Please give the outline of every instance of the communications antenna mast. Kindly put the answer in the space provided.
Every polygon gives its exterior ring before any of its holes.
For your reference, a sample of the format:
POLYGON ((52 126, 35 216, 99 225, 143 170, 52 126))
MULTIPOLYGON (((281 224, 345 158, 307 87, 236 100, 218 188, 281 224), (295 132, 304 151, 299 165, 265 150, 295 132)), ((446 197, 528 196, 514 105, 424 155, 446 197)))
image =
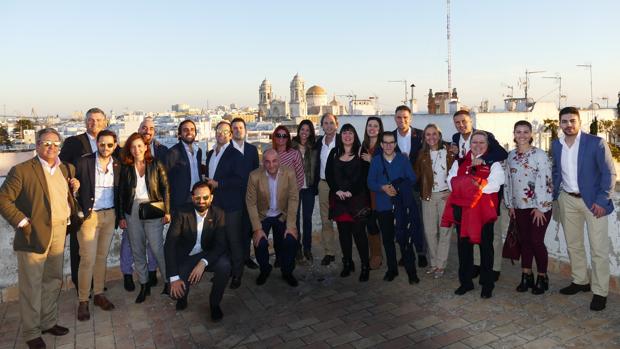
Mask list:
POLYGON ((451 48, 451 42, 450 19, 450 0, 447 0, 447 37, 448 55, 447 59, 448 71, 448 93, 451 93, 452 89, 452 70, 451 65, 452 67, 451 48))

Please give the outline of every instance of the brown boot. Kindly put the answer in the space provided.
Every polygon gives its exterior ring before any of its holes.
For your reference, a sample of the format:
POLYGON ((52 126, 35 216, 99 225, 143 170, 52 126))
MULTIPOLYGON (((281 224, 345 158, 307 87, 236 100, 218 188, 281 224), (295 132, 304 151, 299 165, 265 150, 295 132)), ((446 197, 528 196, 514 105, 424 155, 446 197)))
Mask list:
POLYGON ((77 312, 77 317, 79 321, 86 321, 90 319, 90 315, 88 305, 88 301, 83 301, 85 302, 79 302, 79 304, 77 312))
POLYGON ((383 255, 382 248, 381 236, 378 234, 374 235, 368 235, 368 239, 370 252, 370 260, 369 264, 371 269, 375 270, 381 267, 382 263, 382 259, 383 255))
POLYGON ((115 307, 103 294, 99 294, 94 296, 94 305, 98 306, 103 310, 108 311, 114 309, 115 307))

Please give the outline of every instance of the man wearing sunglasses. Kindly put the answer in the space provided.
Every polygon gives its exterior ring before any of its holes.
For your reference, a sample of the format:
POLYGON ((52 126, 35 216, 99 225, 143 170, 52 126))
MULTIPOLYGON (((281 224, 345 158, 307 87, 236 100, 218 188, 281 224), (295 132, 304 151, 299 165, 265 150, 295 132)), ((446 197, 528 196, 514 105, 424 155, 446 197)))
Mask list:
POLYGON ((118 188, 120 172, 120 163, 112 156, 117 144, 117 137, 115 133, 109 130, 102 130, 97 135, 97 151, 84 157, 79 158, 76 165, 76 178, 80 181, 81 185, 78 195, 78 201, 82 209, 81 213, 84 220, 77 236, 80 247, 79 251, 80 257, 78 298, 79 302, 77 314, 78 321, 85 321, 90 319, 89 307, 90 283, 93 279, 93 292, 94 305, 106 311, 112 310, 115 306, 104 296, 104 286, 108 254, 115 227, 118 226, 117 210, 119 197, 118 188))
POLYGON ((36 157, 12 167, 0 189, 0 215, 15 228, 14 248, 18 264, 18 281, 22 334, 29 348, 45 348, 45 343, 40 336, 47 333, 56 336, 66 335, 70 329, 58 325, 58 300, 63 278, 63 262, 66 231, 70 215, 75 208, 75 202, 70 192, 79 190, 79 181, 73 178, 74 166, 62 164, 58 156, 61 143, 61 135, 54 128, 45 128, 36 133, 36 157))

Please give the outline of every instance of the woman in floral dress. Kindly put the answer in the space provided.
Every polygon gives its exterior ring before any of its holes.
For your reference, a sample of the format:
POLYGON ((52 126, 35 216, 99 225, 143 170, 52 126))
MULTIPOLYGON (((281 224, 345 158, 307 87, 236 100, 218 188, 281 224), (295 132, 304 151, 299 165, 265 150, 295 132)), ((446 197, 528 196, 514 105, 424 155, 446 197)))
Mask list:
POLYGON ((508 154, 505 175, 504 196, 506 204, 510 211, 510 216, 514 219, 521 248, 521 258, 522 274, 521 283, 515 288, 519 292, 525 292, 531 289, 533 294, 541 294, 548 290, 549 282, 547 274, 548 254, 544 241, 545 234, 551 215, 553 185, 552 187, 551 165, 547 154, 542 150, 533 146, 532 126, 528 121, 522 120, 515 123, 514 128, 514 140, 517 147, 508 154), (535 258, 538 275, 535 283, 532 269, 532 262, 535 258))

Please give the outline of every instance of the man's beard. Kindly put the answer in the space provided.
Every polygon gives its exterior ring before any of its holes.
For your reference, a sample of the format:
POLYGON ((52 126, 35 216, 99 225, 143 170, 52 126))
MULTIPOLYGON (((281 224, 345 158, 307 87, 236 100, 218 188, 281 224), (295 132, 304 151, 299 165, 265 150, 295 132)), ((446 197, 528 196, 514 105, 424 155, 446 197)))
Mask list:
POLYGON ((196 138, 190 138, 192 139, 188 141, 186 138, 181 138, 182 141, 186 144, 190 145, 194 143, 195 139, 196 138))
POLYGON ((203 213, 208 210, 209 206, 210 205, 205 204, 203 205, 199 205, 195 204, 193 205, 195 210, 200 213, 203 213))

